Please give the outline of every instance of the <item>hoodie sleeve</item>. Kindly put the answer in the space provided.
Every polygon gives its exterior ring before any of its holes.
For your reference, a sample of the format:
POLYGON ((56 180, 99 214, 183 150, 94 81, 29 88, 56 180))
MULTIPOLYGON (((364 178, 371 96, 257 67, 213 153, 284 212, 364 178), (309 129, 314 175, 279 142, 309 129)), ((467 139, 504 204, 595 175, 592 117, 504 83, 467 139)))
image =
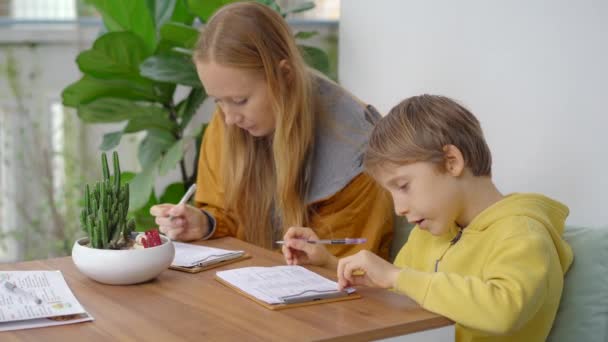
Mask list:
POLYGON ((406 294, 428 310, 442 315, 468 328, 490 334, 507 334, 518 329, 534 316, 547 293, 549 267, 551 253, 555 253, 549 239, 539 233, 533 222, 528 221, 528 230, 521 230, 496 242, 492 252, 488 257, 483 272, 483 278, 443 272, 433 273, 419 271, 406 267, 401 271, 396 283, 395 290, 406 294))
POLYGON ((205 132, 201 146, 197 175, 197 190, 195 198, 196 205, 212 217, 211 222, 215 221, 214 227, 211 227, 211 234, 204 238, 217 238, 227 236, 237 236, 238 226, 236 219, 227 213, 223 207, 224 195, 220 170, 221 164, 221 146, 223 138, 223 133, 221 123, 221 119, 216 112, 205 132))

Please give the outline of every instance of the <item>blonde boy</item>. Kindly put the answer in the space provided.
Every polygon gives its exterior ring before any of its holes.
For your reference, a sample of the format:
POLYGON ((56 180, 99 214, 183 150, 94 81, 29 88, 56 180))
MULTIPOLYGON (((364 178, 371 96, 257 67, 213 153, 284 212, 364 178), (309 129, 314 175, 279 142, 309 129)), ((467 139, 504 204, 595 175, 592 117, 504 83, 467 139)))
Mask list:
POLYGON ((392 196, 397 214, 406 217, 415 227, 392 265, 370 252, 363 251, 339 261, 321 246, 305 243, 305 239, 318 239, 310 228, 292 227, 285 235, 284 255, 288 264, 314 264, 337 269, 340 288, 358 285, 391 288, 412 298, 425 308, 456 321, 456 341, 543 341, 547 338, 557 311, 563 287, 563 278, 573 259, 572 251, 561 237, 569 210, 565 205, 539 194, 520 193, 503 196, 491 181, 491 155, 478 121, 468 110, 447 97, 424 95, 405 99, 374 127, 365 156, 366 169, 392 196))

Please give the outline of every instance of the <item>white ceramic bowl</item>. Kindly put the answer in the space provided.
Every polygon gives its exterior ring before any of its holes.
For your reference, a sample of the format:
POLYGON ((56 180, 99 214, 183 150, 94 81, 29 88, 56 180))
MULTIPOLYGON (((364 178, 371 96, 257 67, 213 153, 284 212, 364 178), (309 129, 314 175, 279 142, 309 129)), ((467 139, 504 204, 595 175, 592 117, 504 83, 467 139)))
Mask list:
POLYGON ((173 243, 166 237, 161 235, 162 245, 149 248, 125 250, 97 249, 85 246, 88 241, 87 237, 77 240, 74 244, 72 251, 72 258, 75 265, 82 273, 96 281, 106 284, 115 285, 123 285, 134 284, 144 282, 152 279, 159 275, 163 270, 167 269, 173 260, 175 251, 173 243))

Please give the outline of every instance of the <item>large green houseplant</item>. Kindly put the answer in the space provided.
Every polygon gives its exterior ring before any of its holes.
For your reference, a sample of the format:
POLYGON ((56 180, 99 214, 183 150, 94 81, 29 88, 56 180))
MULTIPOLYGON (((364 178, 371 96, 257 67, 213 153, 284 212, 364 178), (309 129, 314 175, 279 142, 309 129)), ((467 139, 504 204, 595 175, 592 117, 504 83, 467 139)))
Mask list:
MULTIPOLYGON (((193 134, 185 135, 186 129, 196 111, 207 96, 199 80, 190 56, 198 35, 198 27, 205 22, 216 9, 235 0, 84 0, 96 8, 103 18, 105 32, 96 39, 91 48, 79 54, 76 61, 83 74, 81 79, 65 88, 62 95, 64 105, 76 108, 78 116, 87 123, 107 123, 126 122, 121 130, 105 134, 100 149, 106 151, 117 147, 124 135, 139 132, 146 132, 138 148, 138 159, 142 171, 136 174, 126 172, 121 176, 131 182, 130 200, 132 213, 137 221, 138 229, 149 228, 153 223, 148 213, 149 207, 157 203, 178 201, 189 185, 195 182, 196 170, 187 170, 186 165, 197 165, 196 161, 188 163, 184 160, 184 147, 188 140, 193 141, 197 152, 205 127, 190 130, 193 134), (161 196, 157 197, 153 190, 156 178, 163 176, 177 166, 181 171, 181 181, 170 185, 161 196), (178 99, 176 86, 187 87, 187 95, 178 99)), ((318 48, 301 45, 302 51, 306 60, 314 67, 325 73, 329 70, 328 56, 318 48)), ((285 15, 310 9, 315 5, 310 2, 284 12, 274 0, 260 1, 285 15)), ((295 38, 306 39, 314 34, 300 31, 295 38)))

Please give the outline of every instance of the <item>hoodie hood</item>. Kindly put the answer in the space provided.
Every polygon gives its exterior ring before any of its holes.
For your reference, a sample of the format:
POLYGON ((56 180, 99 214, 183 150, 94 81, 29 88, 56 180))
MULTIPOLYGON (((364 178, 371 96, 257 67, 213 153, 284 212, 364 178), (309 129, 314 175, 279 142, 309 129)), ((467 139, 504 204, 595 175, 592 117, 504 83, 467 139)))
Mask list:
POLYGON ((571 265, 573 258, 573 254, 570 246, 562 238, 565 225, 565 221, 569 213, 568 207, 557 201, 540 194, 526 193, 515 193, 506 196, 501 200, 485 210, 476 217, 467 228, 471 230, 482 231, 491 225, 504 218, 516 216, 524 216, 535 220, 541 223, 549 233, 558 253, 562 269, 565 273, 571 265))

